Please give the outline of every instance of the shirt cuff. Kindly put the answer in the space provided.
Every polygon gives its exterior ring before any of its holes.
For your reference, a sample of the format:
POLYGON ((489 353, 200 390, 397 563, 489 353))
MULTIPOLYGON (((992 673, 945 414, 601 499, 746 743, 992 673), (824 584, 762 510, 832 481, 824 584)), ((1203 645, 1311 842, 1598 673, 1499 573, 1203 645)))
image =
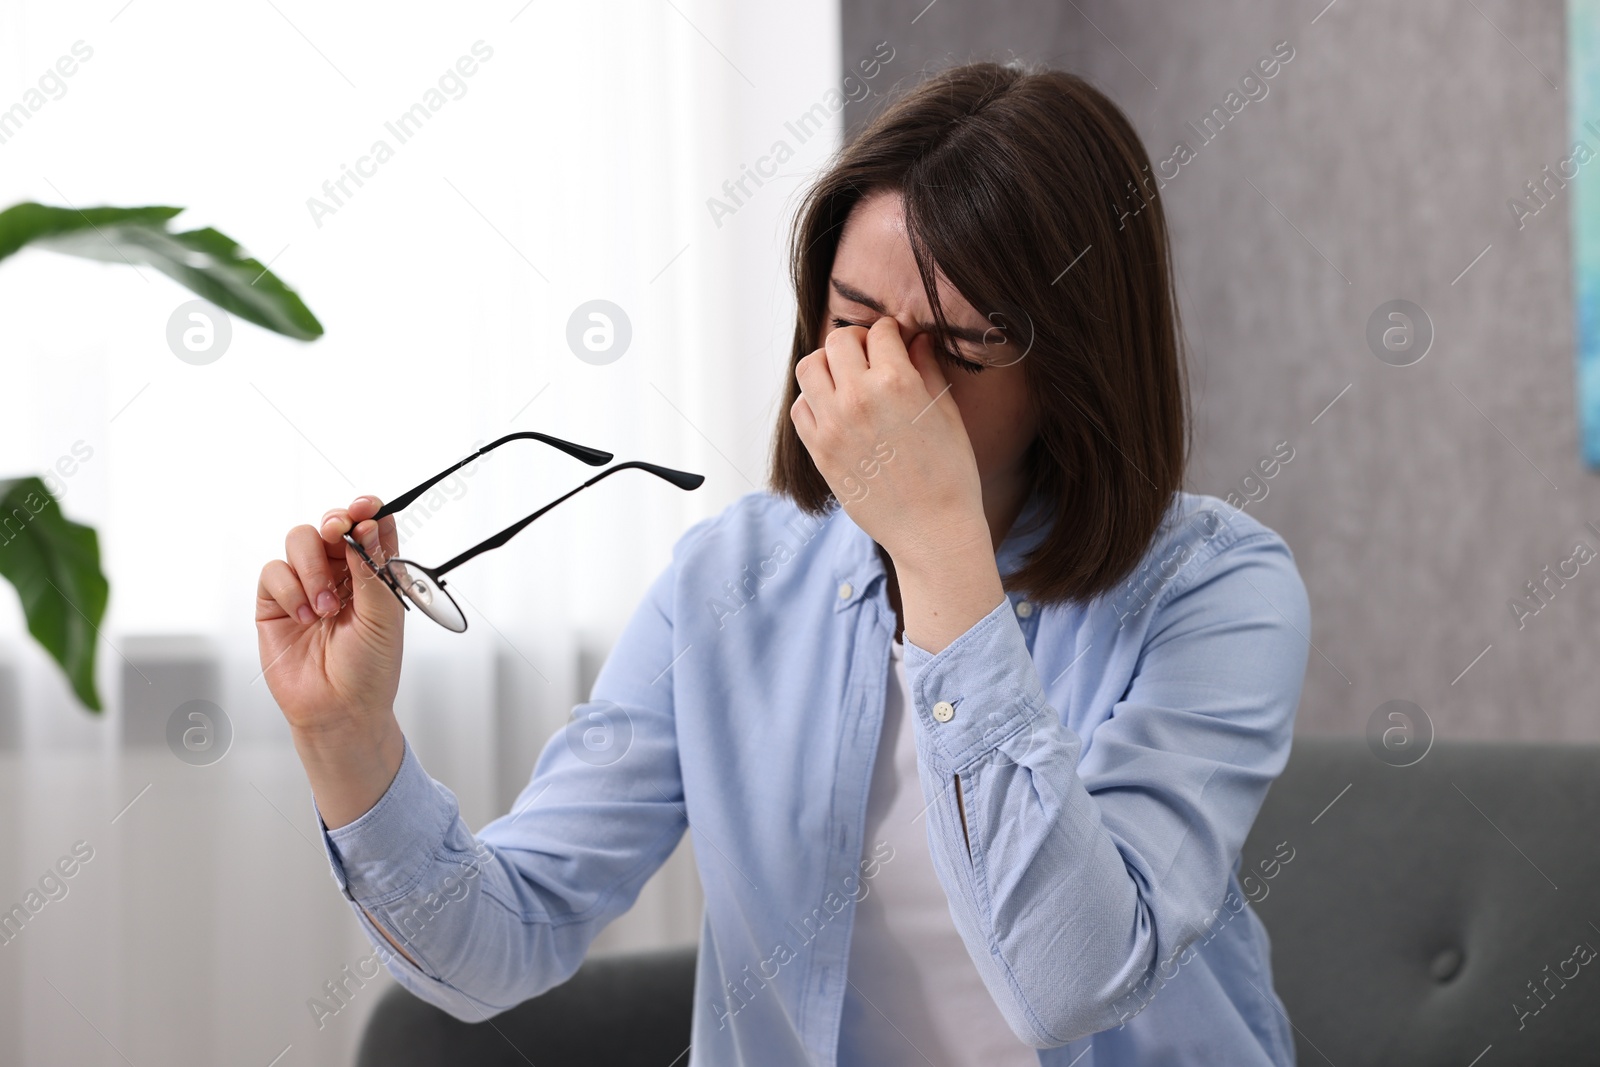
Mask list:
POLYGON ((460 813, 454 793, 431 778, 421 766, 407 738, 400 768, 380 800, 361 817, 335 830, 328 830, 317 810, 322 839, 334 880, 346 898, 377 906, 405 895, 421 878, 444 842, 446 832, 460 813))
POLYGON ((1050 711, 1011 600, 1007 598, 939 653, 932 653, 903 638, 903 661, 916 716, 921 722, 921 730, 948 770, 958 771, 998 747, 1012 747, 1011 739, 1021 734, 1024 749, 1034 723, 1050 711))

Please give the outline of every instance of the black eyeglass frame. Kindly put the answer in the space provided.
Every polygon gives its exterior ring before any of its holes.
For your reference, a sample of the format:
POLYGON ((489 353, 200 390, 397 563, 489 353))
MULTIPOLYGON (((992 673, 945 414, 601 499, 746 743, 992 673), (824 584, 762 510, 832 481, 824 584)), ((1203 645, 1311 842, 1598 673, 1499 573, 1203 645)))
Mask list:
MULTIPOLYGON (((451 604, 462 623, 459 631, 425 610, 431 619, 453 632, 464 632, 467 627, 465 614, 446 590, 445 574, 482 553, 502 546, 538 518, 560 503, 615 472, 632 468, 645 470, 687 491, 697 489, 704 481, 704 475, 681 471, 642 461, 626 461, 610 467, 527 516, 436 567, 430 567, 396 556, 379 565, 353 536, 353 529, 342 534, 344 541, 356 551, 374 575, 382 580, 407 612, 412 608, 389 567, 400 564, 426 575, 451 604)), ((444 470, 384 504, 371 519, 377 521, 403 510, 436 484, 470 462, 509 442, 519 440, 537 440, 550 445, 592 466, 608 463, 614 458, 612 453, 587 447, 534 431, 524 431, 506 435, 486 445, 444 470)))

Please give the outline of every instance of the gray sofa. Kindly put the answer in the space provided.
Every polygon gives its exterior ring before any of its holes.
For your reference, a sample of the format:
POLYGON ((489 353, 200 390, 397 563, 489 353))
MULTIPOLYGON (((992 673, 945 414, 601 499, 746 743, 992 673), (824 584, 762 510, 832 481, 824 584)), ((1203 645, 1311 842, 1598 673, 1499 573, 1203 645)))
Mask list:
MULTIPOLYGON (((1358 1067, 1441 1067, 1600 1064, 1600 959, 1589 958, 1600 946, 1600 747, 1440 742, 1410 767, 1385 762, 1361 739, 1297 737, 1287 768, 1272 788, 1243 851, 1242 883, 1272 937, 1275 982, 1295 1028, 1299 1063, 1358 1067)), ((464 1024, 396 986, 385 994, 367 1025, 357 1060, 358 1066, 491 1065, 684 1067, 688 1061, 694 949, 588 960, 570 981, 486 1023, 464 1024)))

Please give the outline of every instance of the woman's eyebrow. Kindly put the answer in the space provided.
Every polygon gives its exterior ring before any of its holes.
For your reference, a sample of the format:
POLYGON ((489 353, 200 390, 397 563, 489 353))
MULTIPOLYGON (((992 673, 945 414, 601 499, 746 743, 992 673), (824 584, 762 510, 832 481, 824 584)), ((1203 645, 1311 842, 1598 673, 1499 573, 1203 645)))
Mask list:
MULTIPOLYGON (((830 277, 830 283, 835 291, 844 298, 868 308, 882 315, 888 315, 885 307, 881 302, 835 277, 830 277)), ((950 337, 976 344, 985 344, 987 335, 991 328, 969 328, 951 325, 947 332, 950 337)), ((938 334, 936 327, 932 324, 917 322, 918 330, 934 335, 938 334)))

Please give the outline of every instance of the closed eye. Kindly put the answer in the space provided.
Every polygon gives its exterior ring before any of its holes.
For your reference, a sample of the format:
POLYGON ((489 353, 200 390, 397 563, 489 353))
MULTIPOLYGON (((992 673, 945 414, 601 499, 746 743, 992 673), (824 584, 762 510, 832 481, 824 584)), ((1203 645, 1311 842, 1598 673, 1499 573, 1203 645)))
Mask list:
MULTIPOLYGON (((986 365, 964 358, 951 349, 940 347, 936 345, 935 352, 968 373, 977 374, 986 369, 986 365)), ((856 323, 837 317, 831 317, 831 323, 836 328, 843 328, 853 326, 861 326, 865 328, 871 328, 864 324, 856 323)))

